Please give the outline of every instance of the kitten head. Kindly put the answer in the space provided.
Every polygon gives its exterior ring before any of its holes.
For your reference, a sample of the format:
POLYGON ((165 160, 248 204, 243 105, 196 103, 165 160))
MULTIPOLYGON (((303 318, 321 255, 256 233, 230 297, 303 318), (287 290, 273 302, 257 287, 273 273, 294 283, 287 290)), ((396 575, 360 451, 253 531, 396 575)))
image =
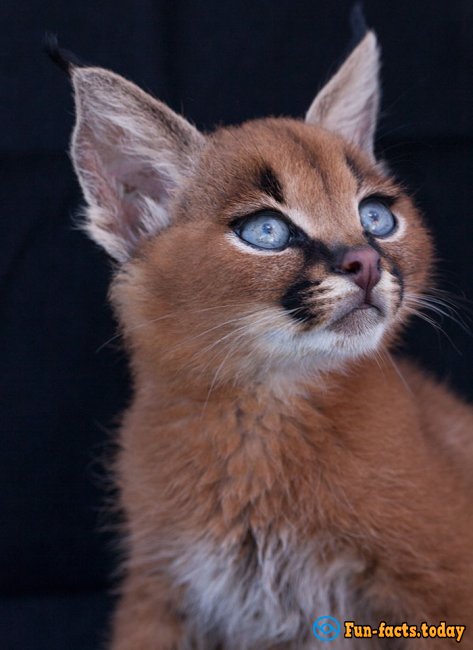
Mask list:
POLYGON ((255 377, 271 369, 333 368, 389 345, 408 316, 410 299, 425 288, 431 265, 431 240, 409 197, 375 158, 373 144, 379 101, 379 56, 375 35, 370 31, 313 101, 304 121, 272 118, 252 121, 204 135, 180 116, 121 77, 100 68, 71 66, 78 115, 72 143, 73 161, 87 201, 86 226, 89 233, 119 263, 112 294, 137 369, 146 368, 149 372, 186 373, 218 380, 255 377))

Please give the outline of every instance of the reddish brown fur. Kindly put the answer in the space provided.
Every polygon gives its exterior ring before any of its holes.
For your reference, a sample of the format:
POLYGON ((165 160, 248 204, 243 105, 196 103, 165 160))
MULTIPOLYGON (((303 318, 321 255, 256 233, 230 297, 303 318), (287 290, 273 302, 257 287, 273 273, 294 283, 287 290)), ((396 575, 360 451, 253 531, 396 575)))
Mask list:
MULTIPOLYGON (((300 263, 296 253, 285 264, 264 258, 235 272, 237 253, 220 250, 216 242, 232 213, 260 207, 263 197, 251 192, 250 171, 260 158, 269 161, 281 178, 295 177, 294 197, 317 196, 317 200, 303 207, 313 214, 324 202, 319 176, 306 161, 306 156, 284 138, 287 130, 293 131, 313 147, 321 169, 328 169, 333 186, 330 200, 340 206, 340 238, 356 246, 361 238, 343 227, 344 192, 353 192, 354 181, 342 159, 344 144, 327 134, 296 122, 270 120, 216 133, 195 181, 183 198, 177 225, 149 243, 117 279, 112 293, 132 354, 136 396, 121 428, 121 451, 117 471, 130 529, 131 564, 144 565, 132 570, 124 585, 125 594, 116 634, 116 648, 178 648, 180 595, 169 586, 152 588, 159 565, 147 563, 150 544, 172 543, 173 537, 199 537, 204 529, 220 547, 229 538, 243 541, 249 529, 295 527, 301 540, 311 540, 322 531, 338 545, 352 549, 365 558, 369 568, 361 589, 381 620, 473 623, 471 481, 473 413, 410 364, 402 364, 398 373, 388 358, 359 360, 344 371, 325 374, 322 383, 305 384, 306 395, 285 401, 271 393, 262 380, 214 386, 208 399, 209 386, 226 350, 189 366, 189 359, 223 333, 218 324, 241 313, 241 304, 256 305, 269 298, 275 301, 297 273, 300 263), (448 436, 448 423, 460 421, 466 444, 456 447, 448 436), (164 640, 160 615, 168 617, 173 609, 171 643, 164 640), (214 224, 208 222, 208 214, 218 214, 214 224), (199 309, 228 304, 220 309, 205 311, 199 309)), ((393 245, 388 252, 407 269, 406 278, 418 291, 426 282, 430 252, 429 240, 408 198, 402 194, 398 204, 409 219, 410 236, 404 247, 393 245)), ((392 182, 367 169, 371 186, 377 190, 392 189, 392 182)), ((452 643, 425 641, 428 650, 452 643)), ((462 646, 473 647, 470 636, 468 632, 462 646)), ((366 165, 358 154, 351 152, 364 170, 366 165)), ((417 638, 411 647, 424 647, 417 638)))
MULTIPOLYGON (((343 607, 329 588, 327 602, 334 610, 305 613, 291 599, 314 565, 314 592, 340 561, 347 568, 346 591, 352 616, 360 623, 440 623, 468 625, 461 647, 473 649, 473 624, 472 409, 406 361, 396 365, 388 350, 409 318, 408 293, 418 295, 429 286, 432 257, 431 239, 408 195, 364 152, 325 128, 290 119, 267 119, 219 130, 207 137, 192 172, 172 197, 169 226, 156 236, 145 238, 118 271, 111 292, 130 355, 135 397, 123 420, 115 474, 126 519, 127 572, 114 625, 112 650, 265 649, 303 649, 317 646, 310 634, 311 617, 341 614, 343 607), (405 235, 370 243, 380 248, 382 273, 392 284, 378 292, 389 297, 388 323, 377 348, 324 361, 318 352, 285 351, 281 338, 263 345, 264 336, 275 328, 292 332, 291 345, 313 330, 330 328, 330 316, 341 300, 325 288, 336 272, 318 258, 307 261, 301 248, 293 247, 278 255, 254 254, 231 241, 233 220, 267 207, 304 218, 312 236, 330 249, 366 247, 366 238, 357 220, 356 207, 362 198, 375 195, 393 196, 392 209, 406 227, 405 235), (294 637, 250 639, 242 628, 239 642, 227 638, 222 620, 214 618, 213 629, 199 630, 198 611, 198 571, 228 551, 228 564, 215 565, 224 573, 234 561, 236 576, 222 599, 250 588, 253 561, 259 572, 258 555, 271 540, 288 540, 281 572, 310 548, 300 573, 288 571, 287 586, 275 595, 300 614, 300 625, 294 637), (281 296, 303 276, 312 283, 307 304, 317 318, 315 325, 292 322, 281 307, 281 296), (284 201, 280 206, 257 185, 261 168, 271 168, 280 183, 284 201), (256 311, 270 316, 258 327, 256 311), (201 562, 202 544, 210 550, 201 562), (239 331, 246 314, 248 328, 239 331)), ((437 650, 453 646, 454 640, 406 640, 402 648, 437 650)), ((343 338, 349 339, 353 332, 347 324, 338 326, 343 338)))

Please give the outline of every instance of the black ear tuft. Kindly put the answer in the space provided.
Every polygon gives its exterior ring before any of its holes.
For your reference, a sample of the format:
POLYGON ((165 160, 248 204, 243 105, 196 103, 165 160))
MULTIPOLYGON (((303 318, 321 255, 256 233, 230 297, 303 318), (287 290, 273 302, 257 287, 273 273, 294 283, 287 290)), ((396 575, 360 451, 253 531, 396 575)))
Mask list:
POLYGON ((43 47, 45 51, 49 56, 53 62, 69 75, 74 67, 85 67, 89 65, 82 61, 73 53, 60 47, 56 35, 51 33, 46 33, 43 39, 43 47))
POLYGON ((368 27, 364 13, 363 2, 359 1, 354 4, 350 13, 350 23, 352 34, 350 49, 354 49, 362 40, 368 31, 368 27))

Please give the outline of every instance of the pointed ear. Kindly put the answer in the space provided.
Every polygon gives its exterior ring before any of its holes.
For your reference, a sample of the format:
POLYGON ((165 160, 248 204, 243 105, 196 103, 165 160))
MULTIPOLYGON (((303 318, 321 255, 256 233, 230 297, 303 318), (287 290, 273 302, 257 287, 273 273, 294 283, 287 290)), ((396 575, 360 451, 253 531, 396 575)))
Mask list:
POLYGON ((124 261, 131 255, 142 238, 155 234, 169 223, 169 204, 173 195, 185 182, 192 170, 205 138, 189 123, 166 106, 121 77, 103 69, 74 67, 71 72, 75 93, 77 119, 72 140, 71 155, 87 204, 85 228, 93 239, 118 261, 124 261))
POLYGON ((318 94, 309 109, 306 116, 306 122, 319 125, 342 136, 361 148, 374 160, 374 138, 380 97, 379 78, 379 51, 375 34, 370 30, 342 65, 338 71, 318 94))

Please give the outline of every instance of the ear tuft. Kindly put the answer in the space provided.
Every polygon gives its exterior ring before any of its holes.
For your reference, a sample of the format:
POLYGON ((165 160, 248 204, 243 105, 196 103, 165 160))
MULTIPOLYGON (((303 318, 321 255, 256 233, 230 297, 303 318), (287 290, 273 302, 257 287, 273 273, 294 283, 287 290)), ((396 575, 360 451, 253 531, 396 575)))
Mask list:
POLYGON ((350 50, 354 49, 363 39, 369 30, 364 13, 363 2, 360 1, 355 3, 352 8, 350 15, 350 25, 352 33, 352 41, 350 50))
POLYGON ((86 66, 87 64, 79 59, 74 53, 59 46, 57 35, 48 32, 44 35, 43 42, 43 48, 53 62, 65 72, 70 75, 73 68, 86 66))
POLYGON ((380 99, 379 76, 379 69, 380 65, 378 44, 374 32, 369 31, 345 61, 337 72, 322 89, 315 98, 306 115, 306 122, 321 126, 342 136, 364 150, 374 160, 374 139, 380 99))
POLYGON ((192 171, 205 138, 186 120, 120 76, 100 68, 73 68, 72 74, 75 96, 77 118, 72 141, 71 156, 88 205, 85 227, 90 236, 121 263, 131 256, 141 240, 154 235, 167 226, 170 220, 169 207, 174 194, 185 182, 192 171))

